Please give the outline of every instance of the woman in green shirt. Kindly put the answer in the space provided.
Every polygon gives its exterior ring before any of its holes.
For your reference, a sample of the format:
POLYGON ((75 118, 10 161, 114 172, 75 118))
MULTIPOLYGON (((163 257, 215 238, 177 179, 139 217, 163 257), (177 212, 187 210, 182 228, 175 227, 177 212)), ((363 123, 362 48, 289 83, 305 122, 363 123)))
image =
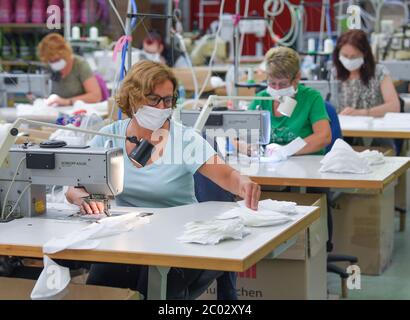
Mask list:
POLYGON ((268 88, 258 93, 256 97, 267 97, 272 96, 276 100, 259 100, 256 98, 249 106, 249 110, 267 110, 271 112, 271 143, 275 143, 280 145, 284 145, 289 143, 298 137, 304 139, 307 145, 296 154, 324 154, 325 147, 331 143, 331 131, 329 123, 329 118, 325 108, 324 102, 319 92, 313 89, 300 84, 299 83, 301 76, 299 55, 294 50, 284 47, 276 47, 268 51, 266 55, 266 69, 268 88), (279 100, 286 96, 290 97, 296 101, 296 105, 290 117, 282 115, 278 110, 280 104, 279 100))

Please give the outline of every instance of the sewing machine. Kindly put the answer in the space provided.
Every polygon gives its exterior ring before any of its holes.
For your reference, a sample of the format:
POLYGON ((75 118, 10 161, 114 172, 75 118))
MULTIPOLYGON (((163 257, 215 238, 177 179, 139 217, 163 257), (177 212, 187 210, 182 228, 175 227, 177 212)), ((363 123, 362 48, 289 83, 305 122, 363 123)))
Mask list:
POLYGON ((37 97, 44 98, 48 97, 51 92, 51 85, 50 74, 44 73, 40 74, 20 73, 0 73, 0 107, 7 107, 10 94, 14 94, 15 97, 21 96, 22 99, 26 100, 27 95, 31 94, 37 97))
POLYGON ((335 107, 337 106, 339 97, 339 86, 340 82, 337 80, 329 80, 331 81, 323 80, 307 80, 305 81, 300 81, 300 83, 306 86, 314 89, 320 92, 323 99, 328 101, 335 107))
MULTIPOLYGON (((208 141, 221 137, 224 138, 238 138, 243 141, 246 141, 250 144, 264 145, 269 144, 270 140, 271 129, 270 112, 268 111, 211 111, 201 131, 206 133, 208 141)), ((194 126, 200 115, 200 111, 183 110, 181 113, 181 121, 184 125, 194 127, 194 126)))
MULTIPOLYGON (((192 63, 194 66, 206 64, 208 59, 212 56, 212 53, 215 46, 216 37, 212 35, 207 34, 200 39, 195 42, 194 46, 190 55, 191 57, 192 63)), ((217 44, 216 59, 219 63, 220 62, 227 60, 229 56, 228 42, 218 38, 217 44)))
POLYGON ((109 215, 109 198, 113 197, 122 192, 124 171, 123 162, 123 152, 121 148, 95 148, 85 147, 81 149, 64 147, 56 148, 46 148, 35 145, 15 145, 10 150, 8 156, 0 169, 0 211, 5 208, 4 212, 0 212, 4 222, 21 217, 31 217, 44 214, 46 210, 46 185, 85 187, 90 194, 90 198, 84 200, 95 200, 104 202, 109 215), (6 194, 11 184, 11 188, 7 196, 7 201, 4 207, 6 194), (14 210, 10 217, 6 218, 15 205, 14 210))

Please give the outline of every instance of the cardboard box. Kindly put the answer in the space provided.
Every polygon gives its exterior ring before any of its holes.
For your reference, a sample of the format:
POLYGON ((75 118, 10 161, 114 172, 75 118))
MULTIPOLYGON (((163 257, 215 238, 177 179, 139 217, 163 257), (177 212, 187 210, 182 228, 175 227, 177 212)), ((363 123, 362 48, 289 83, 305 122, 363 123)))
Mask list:
MULTIPOLYGON (((301 205, 313 205, 321 207, 321 217, 306 230, 300 233, 297 237, 297 242, 276 258, 272 259, 268 257, 264 259, 244 272, 238 274, 237 285, 238 298, 241 300, 275 299, 326 299, 327 295, 326 243, 327 239, 327 222, 326 197, 321 194, 304 194, 269 192, 262 192, 261 199, 271 198, 276 200, 293 201, 301 205)), ((215 283, 199 298, 202 299, 216 299, 215 283)))
POLYGON ((379 275, 388 267, 392 259, 394 236, 394 194, 395 184, 391 183, 382 193, 369 194, 357 193, 343 194, 335 201, 335 207, 332 211, 333 223, 333 239, 334 249, 332 253, 351 255, 358 257, 358 263, 362 274, 373 275, 379 275))
MULTIPOLYGON (((191 70, 188 68, 173 68, 173 71, 177 79, 184 87, 186 92, 194 92, 195 88, 194 87, 191 70)), ((194 67, 195 75, 198 83, 199 91, 204 84, 208 74, 208 68, 198 68, 194 67)), ((204 90, 206 92, 213 91, 213 88, 210 82, 210 78, 209 78, 204 90)))
MULTIPOLYGON (((68 287, 67 293, 63 296, 61 300, 141 300, 141 297, 139 293, 128 289, 124 289, 96 286, 75 284, 71 283, 68 287)), ((30 295, 35 284, 34 280, 0 277, 0 300, 30 300, 30 295)))
MULTIPOLYGON (((257 264, 245 272, 238 274, 237 285, 238 300, 271 300, 292 299, 296 300, 305 299, 321 300, 326 299, 326 254, 324 246, 317 255, 306 260, 266 259, 262 260, 257 264)), ((216 285, 214 282, 199 299, 205 299, 212 300, 216 299, 216 285)))

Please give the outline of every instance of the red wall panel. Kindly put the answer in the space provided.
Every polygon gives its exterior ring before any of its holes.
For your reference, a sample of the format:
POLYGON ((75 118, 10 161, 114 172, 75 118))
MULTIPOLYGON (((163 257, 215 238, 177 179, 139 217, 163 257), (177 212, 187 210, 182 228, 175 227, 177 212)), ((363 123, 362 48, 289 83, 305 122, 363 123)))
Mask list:
MULTIPOLYGON (((319 31, 320 27, 321 13, 321 8, 322 0, 305 0, 305 19, 307 20, 306 31, 319 31)), ((290 15, 288 10, 286 9, 275 21, 274 31, 281 35, 288 31, 290 27, 290 15)), ((204 27, 205 31, 213 21, 217 19, 221 5, 210 5, 205 7, 204 13, 211 16, 204 16, 204 27)), ((263 16, 263 8, 264 0, 250 0, 249 11, 251 14, 254 10, 261 16, 263 16)), ((199 1, 191 0, 191 28, 195 20, 199 22, 199 9, 200 11, 199 1)), ((254 54, 254 44, 256 40, 254 36, 247 36, 244 47, 244 55, 254 54)), ((229 13, 234 14, 237 0, 225 0, 225 6, 224 13, 229 13)), ((265 51, 269 49, 274 43, 268 34, 267 34, 264 40, 265 51)), ((332 29, 334 29, 334 21, 333 4, 338 0, 330 0, 330 7, 332 23, 332 29)), ((246 1, 245 0, 241 0, 241 14, 243 14, 246 1)), ((290 0, 291 3, 296 4, 300 4, 301 0, 290 0)))

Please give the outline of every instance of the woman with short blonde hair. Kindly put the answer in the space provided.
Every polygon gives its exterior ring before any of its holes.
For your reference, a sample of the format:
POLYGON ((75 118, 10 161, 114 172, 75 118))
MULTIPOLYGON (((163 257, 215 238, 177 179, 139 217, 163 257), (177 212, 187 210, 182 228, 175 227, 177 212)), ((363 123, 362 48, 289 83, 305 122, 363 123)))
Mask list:
POLYGON ((73 105, 78 100, 88 103, 96 103, 102 101, 102 93, 98 82, 87 62, 82 58, 74 54, 70 45, 60 34, 52 33, 44 37, 38 46, 38 54, 41 61, 48 64, 52 71, 52 94, 47 100, 48 105, 61 106, 73 105))
POLYGON ((330 144, 331 140, 331 133, 328 116, 323 99, 318 91, 298 83, 301 77, 300 66, 300 58, 296 51, 290 48, 284 47, 276 47, 269 50, 265 55, 266 73, 268 85, 267 89, 258 93, 256 99, 250 104, 249 109, 254 110, 268 110, 271 114, 271 144, 280 145, 274 148, 280 149, 279 146, 287 144, 299 137, 305 140, 306 144, 304 148, 299 151, 298 154, 324 154, 326 146, 330 144), (286 105, 292 105, 291 111, 285 113, 284 109, 286 105), (272 97, 273 100, 258 100, 258 97, 272 97))
MULTIPOLYGON (((124 183, 123 192, 115 198, 117 205, 124 206, 152 208, 180 206, 197 202, 195 197, 193 176, 197 171, 217 184, 224 189, 245 199, 248 208, 257 209, 260 192, 260 187, 248 178, 224 163, 213 148, 192 128, 188 128, 170 118, 175 106, 177 83, 172 71, 165 65, 149 61, 143 61, 134 65, 124 79, 117 98, 120 108, 131 118, 118 121, 103 128, 101 132, 131 137, 138 141, 148 141, 155 149, 145 166, 137 165, 131 158, 136 146, 132 141, 114 140, 114 146, 124 149, 124 183)), ((222 272, 171 268, 168 277, 168 286, 167 299, 195 299, 218 277, 222 276, 222 272)), ((92 284, 134 288, 145 293, 147 288, 140 284, 146 282, 146 267, 105 264, 100 264, 92 266, 88 282, 92 284), (137 273, 145 275, 143 280, 137 279, 137 273)), ((83 213, 93 214, 104 212, 104 204, 94 202, 88 203, 83 200, 89 195, 85 189, 70 188, 67 194, 68 201, 78 205, 83 213)), ((104 147, 108 138, 97 136, 89 143, 93 147, 104 147)))

